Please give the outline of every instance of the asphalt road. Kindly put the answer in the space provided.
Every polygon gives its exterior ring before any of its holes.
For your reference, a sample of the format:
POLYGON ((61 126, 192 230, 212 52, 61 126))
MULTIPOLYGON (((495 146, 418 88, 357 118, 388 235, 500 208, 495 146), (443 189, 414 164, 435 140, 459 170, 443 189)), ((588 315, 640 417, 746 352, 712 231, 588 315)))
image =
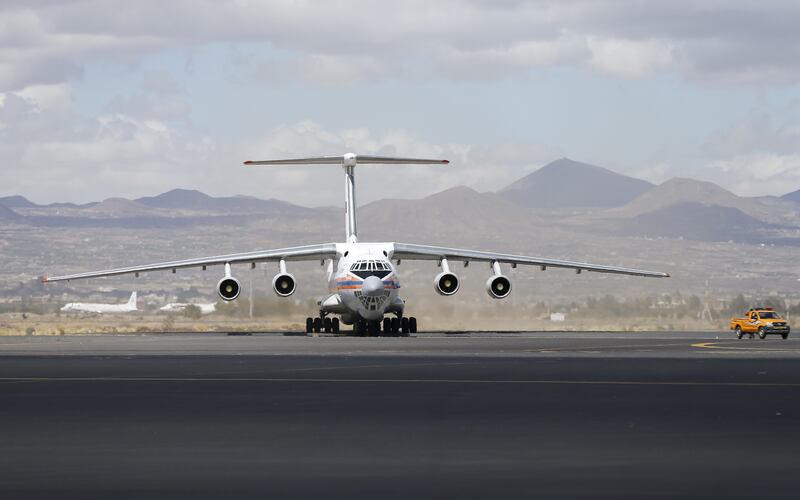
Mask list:
POLYGON ((734 340, 727 334, 641 333, 428 335, 405 339, 311 338, 267 334, 244 337, 185 335, 40 337, 0 337, 0 498, 370 498, 797 498, 800 484, 800 339, 734 340))

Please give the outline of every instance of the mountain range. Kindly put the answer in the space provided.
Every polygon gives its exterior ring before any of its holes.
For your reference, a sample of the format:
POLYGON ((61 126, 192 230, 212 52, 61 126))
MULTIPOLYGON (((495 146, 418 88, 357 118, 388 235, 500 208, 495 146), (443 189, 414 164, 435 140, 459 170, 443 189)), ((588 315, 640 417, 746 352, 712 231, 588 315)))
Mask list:
MULTIPOLYGON (((704 241, 762 242, 792 244, 800 240, 800 190, 770 199, 740 197, 712 183, 677 177, 657 185, 600 167, 563 158, 546 165, 496 192, 481 193, 464 186, 458 186, 418 200, 379 200, 359 208, 359 225, 376 229, 382 237, 397 239, 396 234, 414 236, 435 234, 456 238, 468 230, 507 239, 520 232, 541 232, 543 239, 559 231, 599 232, 605 235, 676 238, 704 241)), ((184 226, 195 224, 245 224, 264 219, 324 218, 329 221, 338 208, 308 208, 273 199, 265 200, 247 196, 213 197, 196 190, 174 189, 158 195, 134 199, 110 198, 100 202, 81 205, 65 203, 38 205, 19 195, 0 198, 0 220, 10 223, 55 227, 119 227, 128 228, 184 226)))

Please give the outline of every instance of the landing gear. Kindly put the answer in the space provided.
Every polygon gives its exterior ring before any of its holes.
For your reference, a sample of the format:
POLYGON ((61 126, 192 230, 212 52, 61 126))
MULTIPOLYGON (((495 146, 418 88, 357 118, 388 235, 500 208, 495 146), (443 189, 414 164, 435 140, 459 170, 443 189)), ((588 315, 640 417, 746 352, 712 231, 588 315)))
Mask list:
MULTIPOLYGON (((353 336, 393 336, 397 335, 406 336, 411 333, 417 333, 417 322, 416 318, 395 318, 384 318, 383 320, 369 321, 361 319, 357 320, 353 323, 353 336)), ((333 319, 335 325, 337 320, 333 319)))
POLYGON ((338 318, 320 317, 313 318, 309 317, 306 320, 306 334, 317 333, 329 333, 338 334, 340 331, 340 321, 338 318))
POLYGON ((406 336, 410 334, 417 334, 417 319, 414 317, 406 318, 408 317, 402 317, 399 321, 399 329, 403 336, 406 336))

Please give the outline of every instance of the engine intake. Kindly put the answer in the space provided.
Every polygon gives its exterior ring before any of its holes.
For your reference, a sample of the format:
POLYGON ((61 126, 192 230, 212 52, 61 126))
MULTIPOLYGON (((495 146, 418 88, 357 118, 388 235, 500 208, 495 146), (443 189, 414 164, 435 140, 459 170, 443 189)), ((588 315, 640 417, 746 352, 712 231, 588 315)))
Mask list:
POLYGON ((241 287, 239 281, 231 276, 226 276, 220 280, 217 286, 217 290, 220 297, 225 301, 233 301, 238 297, 241 291, 241 287))
POLYGON ((458 277, 453 272, 442 272, 436 276, 434 283, 435 285, 435 289, 440 295, 447 296, 453 295, 458 291, 460 284, 458 277))
POLYGON ((487 279, 486 286, 487 292, 492 298, 499 299, 507 297, 511 291, 512 286, 509 278, 503 275, 497 274, 487 279))
POLYGON ((281 297, 287 297, 293 294, 296 288, 296 283, 294 277, 288 273, 279 273, 272 279, 272 286, 275 293, 281 297))

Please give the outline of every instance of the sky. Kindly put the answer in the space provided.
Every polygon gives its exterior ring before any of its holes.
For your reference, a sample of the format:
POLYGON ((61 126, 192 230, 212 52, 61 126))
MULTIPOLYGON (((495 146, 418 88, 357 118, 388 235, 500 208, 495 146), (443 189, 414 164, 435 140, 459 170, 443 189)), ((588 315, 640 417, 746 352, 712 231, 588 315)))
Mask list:
POLYGON ((337 167, 244 167, 242 160, 355 153, 448 158, 450 166, 363 166, 358 170, 359 202, 389 197, 414 199, 460 184, 482 191, 496 190, 558 158, 567 157, 659 183, 676 176, 711 181, 743 196, 779 195, 800 189, 800 29, 800 3, 795 1, 573 0, 315 1, 41 1, 4 0, 0 6, 0 196, 20 194, 40 203, 154 195, 173 188, 197 189, 216 196, 240 194, 313 205, 341 205, 343 176, 337 167))

